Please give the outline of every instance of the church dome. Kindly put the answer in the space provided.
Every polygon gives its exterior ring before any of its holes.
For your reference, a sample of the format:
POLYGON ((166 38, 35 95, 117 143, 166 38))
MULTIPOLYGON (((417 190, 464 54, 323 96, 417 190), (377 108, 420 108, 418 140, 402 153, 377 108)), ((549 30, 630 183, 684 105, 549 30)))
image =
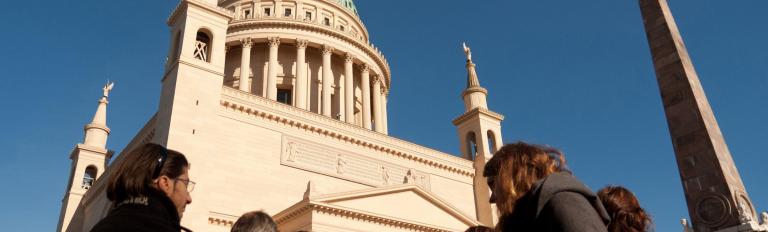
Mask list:
POLYGON ((354 0, 336 0, 339 4, 352 11, 356 14, 358 14, 357 10, 353 1, 354 0))

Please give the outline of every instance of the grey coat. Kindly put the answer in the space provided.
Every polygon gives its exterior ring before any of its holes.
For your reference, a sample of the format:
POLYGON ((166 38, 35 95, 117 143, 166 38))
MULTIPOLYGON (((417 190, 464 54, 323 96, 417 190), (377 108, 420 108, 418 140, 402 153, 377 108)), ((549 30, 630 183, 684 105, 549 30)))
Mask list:
POLYGON ((525 195, 516 203, 514 211, 511 215, 505 216, 499 222, 503 232, 520 231, 540 231, 545 232, 550 231, 579 232, 607 232, 606 226, 611 219, 599 199, 588 187, 568 173, 559 172, 551 175, 535 183, 532 190, 525 195))

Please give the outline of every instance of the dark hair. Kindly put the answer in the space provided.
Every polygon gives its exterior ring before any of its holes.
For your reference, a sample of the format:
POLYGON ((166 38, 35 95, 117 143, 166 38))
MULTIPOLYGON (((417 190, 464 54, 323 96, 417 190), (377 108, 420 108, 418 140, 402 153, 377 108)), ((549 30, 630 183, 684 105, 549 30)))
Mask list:
POLYGON ((609 232, 643 232, 651 230, 652 225, 652 221, 650 217, 640 205, 634 194, 624 187, 618 186, 607 186, 598 191, 598 196, 609 214, 611 215, 611 220, 607 227, 609 232))
POLYGON ((112 203, 116 205, 127 199, 146 196, 155 189, 153 182, 158 176, 166 176, 170 178, 176 178, 184 174, 185 169, 189 167, 189 163, 183 154, 173 150, 169 150, 159 144, 148 143, 125 154, 125 158, 115 167, 110 177, 107 187, 107 197, 112 203))
POLYGON ((231 232, 277 232, 277 225, 270 216, 262 211, 252 211, 242 215, 234 224, 231 229, 231 232))
POLYGON ((484 167, 483 177, 494 178, 494 184, 500 192, 496 192, 496 204, 500 216, 511 214, 518 199, 531 190, 535 182, 546 177, 555 172, 566 172, 570 173, 567 168, 565 159, 562 153, 558 150, 554 148, 542 145, 530 144, 523 142, 518 142, 507 144, 497 151, 484 167))
POLYGON ((468 228, 465 232, 494 232, 494 229, 492 228, 480 225, 481 226, 473 226, 468 228))

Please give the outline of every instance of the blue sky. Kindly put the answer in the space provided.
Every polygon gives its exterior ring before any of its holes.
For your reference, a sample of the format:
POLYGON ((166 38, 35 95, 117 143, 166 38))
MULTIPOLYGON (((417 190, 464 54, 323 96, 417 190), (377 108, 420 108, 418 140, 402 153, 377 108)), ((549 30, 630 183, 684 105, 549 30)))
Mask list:
MULTIPOLYGON (((562 148, 574 173, 595 190, 607 184, 622 184, 632 189, 655 220, 657 231, 679 231, 679 218, 688 216, 637 1, 594 0, 588 1, 357 1, 357 7, 374 43, 385 53, 392 68, 392 90, 388 104, 390 135, 458 155, 458 136, 450 121, 464 112, 460 96, 466 77, 461 42, 466 41, 471 45, 481 84, 489 90, 489 108, 506 116, 502 125, 504 142, 523 140, 562 148)), ((7 1, 0 10, 0 106, 3 110, 0 116, 0 147, 5 148, 0 163, 0 223, 6 231, 55 231, 71 162, 68 156, 75 144, 82 141, 82 129, 94 113, 102 84, 109 78, 117 83, 111 96, 108 119, 112 132, 108 147, 119 152, 157 108, 160 83, 169 37, 165 20, 178 1, 172 0, 100 1, 7 1)), ((670 4, 715 114, 753 203, 759 211, 768 210, 766 139, 768 135, 768 61, 767 2, 760 0, 715 1, 709 0, 673 0, 670 4)))

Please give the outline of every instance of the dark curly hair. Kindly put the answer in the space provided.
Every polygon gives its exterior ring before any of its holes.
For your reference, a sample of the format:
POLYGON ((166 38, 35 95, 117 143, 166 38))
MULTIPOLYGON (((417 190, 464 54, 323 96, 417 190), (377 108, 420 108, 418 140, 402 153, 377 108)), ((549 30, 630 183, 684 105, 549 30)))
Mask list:
POLYGON ((634 194, 626 188, 619 186, 607 186, 598 191, 598 196, 609 214, 611 215, 611 220, 608 226, 608 231, 613 232, 644 232, 652 230, 652 222, 651 218, 640 205, 634 194))

